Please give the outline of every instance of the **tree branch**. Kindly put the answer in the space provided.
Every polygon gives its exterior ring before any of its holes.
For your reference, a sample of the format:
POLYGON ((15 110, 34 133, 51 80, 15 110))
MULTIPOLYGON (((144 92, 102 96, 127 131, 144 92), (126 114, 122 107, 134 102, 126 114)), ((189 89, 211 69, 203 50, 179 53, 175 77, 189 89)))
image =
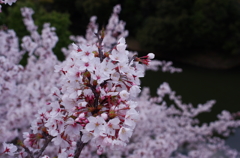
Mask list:
POLYGON ((77 146, 75 151, 74 158, 79 158, 80 155, 82 150, 83 150, 83 147, 88 143, 84 143, 81 141, 82 135, 82 131, 80 134, 80 138, 77 143, 77 146))
POLYGON ((30 158, 34 158, 32 152, 25 146, 23 146, 23 147, 28 154, 28 157, 30 158))
POLYGON ((44 145, 43 146, 36 154, 37 154, 36 158, 40 158, 40 156, 41 156, 43 152, 51 141, 54 137, 50 135, 48 135, 46 140, 45 141, 44 145))
POLYGON ((101 49, 104 36, 104 31, 102 31, 100 35, 100 36, 99 38, 99 34, 95 33, 96 37, 97 35, 98 41, 98 48, 99 54, 100 62, 102 62, 104 58, 103 54, 102 49, 101 49))

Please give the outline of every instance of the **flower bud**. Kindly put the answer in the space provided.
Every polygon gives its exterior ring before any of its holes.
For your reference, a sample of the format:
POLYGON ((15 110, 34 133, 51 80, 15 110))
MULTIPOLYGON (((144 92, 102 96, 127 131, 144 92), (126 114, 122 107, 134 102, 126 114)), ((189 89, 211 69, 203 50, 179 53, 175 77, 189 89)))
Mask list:
POLYGON ((152 53, 148 53, 148 55, 147 55, 149 59, 153 59, 155 56, 156 55, 152 53))
POLYGON ((85 113, 81 113, 78 118, 84 118, 85 117, 85 113))

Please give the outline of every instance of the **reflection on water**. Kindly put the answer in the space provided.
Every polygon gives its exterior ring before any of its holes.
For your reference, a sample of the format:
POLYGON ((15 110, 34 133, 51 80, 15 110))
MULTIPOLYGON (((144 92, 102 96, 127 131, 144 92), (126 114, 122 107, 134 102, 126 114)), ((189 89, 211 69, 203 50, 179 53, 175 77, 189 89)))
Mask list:
POLYGON ((229 137, 226 141, 227 144, 232 148, 234 148, 238 150, 239 152, 240 150, 240 128, 238 128, 235 133, 235 134, 229 137))
MULTIPOLYGON (((184 103, 191 103, 194 105, 201 103, 205 103, 206 101, 214 99, 216 103, 213 107, 211 113, 206 113, 200 114, 199 119, 204 122, 212 121, 216 119, 216 115, 220 113, 223 110, 227 110, 231 112, 235 112, 240 111, 240 67, 232 70, 212 70, 190 66, 179 64, 175 64, 174 67, 179 67, 183 69, 183 73, 173 73, 175 74, 168 73, 147 71, 146 75, 142 80, 142 86, 147 86, 151 88, 151 94, 156 96, 156 90, 160 84, 164 82, 168 82, 177 95, 181 95, 184 103)), ((231 145, 231 147, 236 148, 240 151, 240 130, 239 128, 238 133, 228 139, 227 143, 231 145)))

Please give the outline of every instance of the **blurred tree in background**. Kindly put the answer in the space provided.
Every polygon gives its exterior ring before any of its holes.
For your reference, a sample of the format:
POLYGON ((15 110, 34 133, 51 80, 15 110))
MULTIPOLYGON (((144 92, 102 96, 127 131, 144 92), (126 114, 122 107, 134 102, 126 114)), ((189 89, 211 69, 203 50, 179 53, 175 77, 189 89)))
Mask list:
POLYGON ((185 53, 197 51, 203 51, 207 50, 212 51, 217 51, 218 53, 239 54, 240 52, 239 48, 240 38, 240 6, 238 0, 187 0, 183 1, 179 0, 162 0, 160 1, 156 1, 152 7, 155 12, 150 16, 145 18, 142 27, 138 30, 137 37, 142 45, 151 49, 158 50, 165 52, 185 53))
POLYGON ((120 18, 127 22, 126 28, 130 31, 130 35, 138 40, 143 50, 159 51, 162 53, 184 54, 205 51, 212 51, 223 54, 240 54, 239 44, 240 42, 240 4, 239 0, 179 0, 161 0, 157 1, 151 0, 146 1, 142 0, 133 0, 129 1, 125 0, 112 0, 114 1, 106 0, 99 1, 93 0, 75 0, 76 7, 83 11, 89 17, 93 15, 98 15, 98 22, 104 22, 100 24, 105 25, 114 5, 120 3, 122 7, 122 11, 120 15, 120 18))
POLYGON ((158 0, 160 1, 150 0, 147 1, 143 0, 103 0, 99 1, 95 0, 26 0, 17 2, 13 7, 9 7, 9 12, 0 15, 0 22, 15 30, 21 38, 25 34, 24 29, 19 9, 23 6, 27 6, 31 7, 36 11, 34 17, 38 26, 42 26, 43 22, 51 22, 51 25, 57 28, 57 33, 60 38, 57 48, 59 52, 61 46, 67 46, 70 42, 68 37, 70 34, 79 35, 84 35, 90 16, 97 15, 100 29, 106 25, 111 14, 113 6, 121 3, 122 11, 119 18, 127 22, 126 28, 130 33, 130 37, 136 39, 140 44, 142 50, 149 50, 163 54, 172 55, 185 55, 204 52, 214 52, 225 55, 240 55, 240 0, 183 0, 158 0))

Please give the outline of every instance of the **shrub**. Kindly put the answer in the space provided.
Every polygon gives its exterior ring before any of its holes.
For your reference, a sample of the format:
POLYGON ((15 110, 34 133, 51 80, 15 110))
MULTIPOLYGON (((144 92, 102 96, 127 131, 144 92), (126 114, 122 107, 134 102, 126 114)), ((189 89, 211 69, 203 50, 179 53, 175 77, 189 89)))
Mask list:
POLYGON ((228 54, 238 54, 239 52, 240 33, 239 29, 240 23, 240 4, 238 0, 231 0, 227 1, 223 0, 185 0, 187 1, 176 0, 170 1, 162 0, 155 3, 154 11, 152 16, 146 18, 143 23, 143 27, 139 29, 137 36, 141 44, 149 49, 159 50, 166 53, 173 52, 180 53, 182 54, 187 52, 202 51, 207 50, 227 53, 228 54))

